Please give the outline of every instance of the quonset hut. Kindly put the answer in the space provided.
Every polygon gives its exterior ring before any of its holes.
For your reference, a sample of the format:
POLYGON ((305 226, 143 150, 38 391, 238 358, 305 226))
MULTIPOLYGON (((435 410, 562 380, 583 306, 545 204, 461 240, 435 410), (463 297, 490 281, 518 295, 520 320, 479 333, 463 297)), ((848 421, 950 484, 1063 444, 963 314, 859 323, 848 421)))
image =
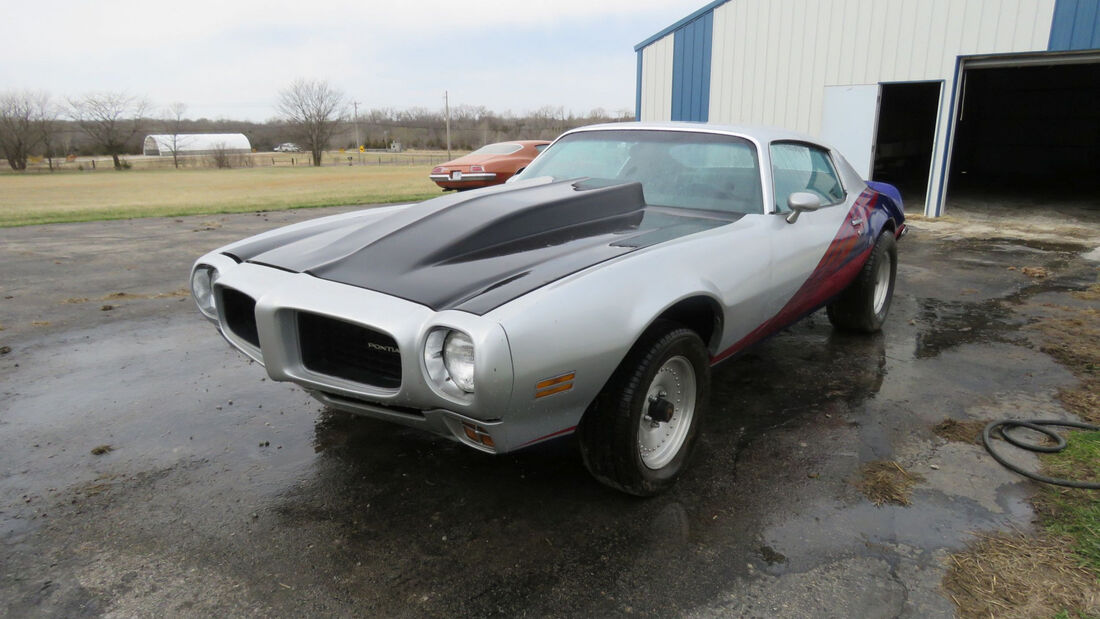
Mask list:
POLYGON ((219 152, 235 154, 240 153, 250 153, 252 149, 249 140, 244 134, 238 133, 228 134, 157 134, 145 136, 143 147, 143 156, 172 156, 173 152, 179 155, 207 155, 219 152))

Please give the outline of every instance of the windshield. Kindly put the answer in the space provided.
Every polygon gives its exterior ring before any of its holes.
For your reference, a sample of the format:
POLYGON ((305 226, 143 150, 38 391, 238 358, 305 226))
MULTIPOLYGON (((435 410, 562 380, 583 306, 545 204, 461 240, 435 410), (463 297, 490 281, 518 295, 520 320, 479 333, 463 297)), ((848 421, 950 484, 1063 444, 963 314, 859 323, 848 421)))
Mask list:
POLYGON ((650 205, 742 213, 764 213, 758 159, 754 145, 745 139, 724 135, 678 131, 642 130, 607 130, 579 132, 565 136, 544 152, 519 175, 521 179, 549 176, 557 180, 585 177, 616 182, 642 182, 646 203, 650 205))
POLYGON ((505 155, 514 153, 522 149, 522 145, 513 143, 497 143, 484 146, 470 153, 472 155, 505 155))

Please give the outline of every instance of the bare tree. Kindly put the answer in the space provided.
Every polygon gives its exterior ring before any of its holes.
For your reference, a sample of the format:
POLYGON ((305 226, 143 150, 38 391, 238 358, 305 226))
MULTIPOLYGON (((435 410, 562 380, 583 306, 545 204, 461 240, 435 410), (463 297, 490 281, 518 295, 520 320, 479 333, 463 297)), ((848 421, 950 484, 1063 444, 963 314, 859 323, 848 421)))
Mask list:
POLYGON ((50 172, 54 171, 54 158, 57 154, 56 149, 58 145, 59 121, 58 122, 59 111, 47 95, 41 95, 39 111, 35 120, 35 125, 39 134, 50 172))
POLYGON ((146 100, 120 92, 102 92, 89 94, 79 99, 69 101, 71 116, 92 141, 106 153, 111 155, 115 169, 120 171, 123 167, 119 158, 133 138, 144 131, 147 122, 146 115, 150 105, 146 100))
POLYGON ((344 93, 335 89, 323 80, 298 79, 280 93, 277 110, 281 117, 296 131, 298 140, 311 152, 314 166, 320 166, 322 153, 328 146, 334 134, 347 117, 347 102, 344 93))
POLYGON ((184 118, 187 108, 186 104, 179 102, 174 102, 167 107, 165 111, 165 120, 168 130, 168 140, 171 151, 174 167, 178 169, 179 165, 179 152, 181 148, 185 146, 190 137, 182 134, 184 118))
POLYGON ((219 142, 211 145, 209 156, 210 166, 220 169, 227 169, 231 168, 230 150, 225 142, 219 142))
POLYGON ((12 170, 25 170, 28 158, 32 152, 43 140, 42 121, 51 115, 48 93, 27 91, 0 93, 0 149, 12 170))

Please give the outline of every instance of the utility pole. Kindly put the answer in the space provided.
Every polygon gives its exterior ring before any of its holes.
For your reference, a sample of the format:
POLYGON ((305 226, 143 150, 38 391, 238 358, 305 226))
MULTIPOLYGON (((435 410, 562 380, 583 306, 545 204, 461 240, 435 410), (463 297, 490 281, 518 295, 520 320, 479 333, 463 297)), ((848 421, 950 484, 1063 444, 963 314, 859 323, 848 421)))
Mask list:
POLYGON ((362 145, 360 141, 358 114, 358 105, 361 103, 357 101, 353 101, 354 113, 355 136, 356 148, 358 155, 359 165, 362 165, 362 145))
POLYGON ((449 102, 449 95, 447 90, 444 94, 445 106, 446 130, 447 154, 448 161, 451 159, 451 136, 450 125, 449 102))

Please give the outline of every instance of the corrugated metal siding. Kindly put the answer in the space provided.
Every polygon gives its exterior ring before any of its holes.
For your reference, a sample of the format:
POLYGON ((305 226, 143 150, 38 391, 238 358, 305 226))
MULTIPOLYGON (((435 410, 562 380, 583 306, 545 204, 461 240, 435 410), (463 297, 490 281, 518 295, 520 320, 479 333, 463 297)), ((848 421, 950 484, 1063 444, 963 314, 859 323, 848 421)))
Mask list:
POLYGON ((819 133, 825 85, 873 84, 881 82, 953 79, 956 56, 1046 50, 1056 0, 737 0, 715 8, 714 15, 709 119, 713 122, 774 124, 814 134, 819 133))
POLYGON ((1049 42, 1049 51, 1064 51, 1094 49, 1100 48, 1100 3, 1096 0, 1057 0, 1055 7, 1049 42))
POLYGON ((820 136, 825 87, 912 81, 943 81, 945 85, 937 124, 933 169, 929 184, 932 194, 942 185, 943 161, 948 142, 948 126, 958 56, 1047 50, 1056 0, 735 0, 714 8, 712 68, 709 121, 720 123, 777 125, 820 136))
POLYGON ((663 121, 671 119, 674 46, 674 35, 670 34, 642 49, 639 103, 639 116, 641 121, 663 121))
POLYGON ((708 12, 677 29, 674 34, 674 51, 671 114, 671 121, 699 121, 704 122, 708 120, 711 71, 713 12, 708 12))

